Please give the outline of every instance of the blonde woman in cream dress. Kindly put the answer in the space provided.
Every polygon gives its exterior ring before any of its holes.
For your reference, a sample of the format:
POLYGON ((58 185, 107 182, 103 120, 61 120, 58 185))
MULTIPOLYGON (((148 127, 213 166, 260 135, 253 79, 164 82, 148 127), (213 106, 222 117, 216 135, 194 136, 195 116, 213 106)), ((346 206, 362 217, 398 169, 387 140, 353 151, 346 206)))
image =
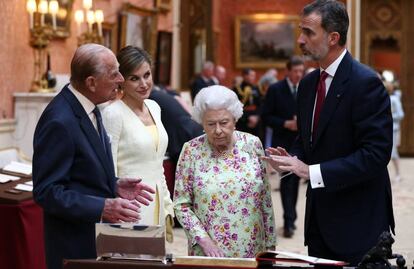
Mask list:
POLYGON ((141 205, 141 217, 140 224, 153 225, 167 225, 167 240, 172 242, 172 222, 173 212, 172 203, 164 176, 163 161, 168 142, 168 137, 161 121, 161 110, 157 103, 148 99, 153 86, 151 67, 151 59, 146 51, 137 47, 127 46, 116 55, 120 65, 119 69, 125 80, 122 85, 123 95, 120 100, 117 100, 104 108, 103 117, 105 128, 110 138, 115 170, 118 177, 137 177, 147 184, 157 190, 149 206, 141 205))

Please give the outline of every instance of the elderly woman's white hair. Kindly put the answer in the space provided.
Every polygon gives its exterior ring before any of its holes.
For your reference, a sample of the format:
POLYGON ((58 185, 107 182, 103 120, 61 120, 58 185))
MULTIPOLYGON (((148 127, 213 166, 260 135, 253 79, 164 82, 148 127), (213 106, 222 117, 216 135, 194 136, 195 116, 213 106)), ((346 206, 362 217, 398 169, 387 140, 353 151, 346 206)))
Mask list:
POLYGON ((202 124, 203 115, 207 110, 211 109, 216 110, 225 109, 232 114, 236 121, 242 116, 243 112, 243 105, 239 100, 235 92, 231 90, 226 87, 219 85, 214 85, 201 89, 195 98, 192 116, 195 121, 202 124))

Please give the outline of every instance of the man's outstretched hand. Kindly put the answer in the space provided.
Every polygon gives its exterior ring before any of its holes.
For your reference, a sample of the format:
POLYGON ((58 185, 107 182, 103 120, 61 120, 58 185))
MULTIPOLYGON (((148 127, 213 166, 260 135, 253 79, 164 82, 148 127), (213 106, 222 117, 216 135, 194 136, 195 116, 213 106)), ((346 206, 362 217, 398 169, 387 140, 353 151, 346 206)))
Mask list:
POLYGON ((155 194, 155 190, 151 187, 141 182, 143 180, 136 178, 120 178, 117 182, 117 194, 122 198, 129 200, 136 200, 142 204, 148 205, 153 199, 151 194, 155 194))

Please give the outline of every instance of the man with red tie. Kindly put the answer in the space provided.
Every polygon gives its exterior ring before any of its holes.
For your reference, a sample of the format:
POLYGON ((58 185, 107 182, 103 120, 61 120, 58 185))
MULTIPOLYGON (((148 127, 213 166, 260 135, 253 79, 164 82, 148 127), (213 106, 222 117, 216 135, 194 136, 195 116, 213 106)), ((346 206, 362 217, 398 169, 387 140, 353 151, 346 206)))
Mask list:
POLYGON ((302 178, 309 179, 307 194, 305 225, 305 243, 308 247, 309 255, 349 262, 351 266, 356 266, 366 252, 376 244, 379 236, 384 231, 394 230, 394 222, 391 189, 387 166, 390 159, 392 144, 392 121, 389 98, 380 80, 372 70, 353 59, 345 47, 349 20, 344 4, 338 1, 328 0, 317 0, 304 7, 300 23, 301 33, 298 39, 298 43, 304 54, 310 56, 319 63, 320 67, 302 79, 298 89, 297 117, 298 131, 298 138, 288 154, 284 148, 268 149, 270 156, 265 158, 278 171, 292 172, 302 178))

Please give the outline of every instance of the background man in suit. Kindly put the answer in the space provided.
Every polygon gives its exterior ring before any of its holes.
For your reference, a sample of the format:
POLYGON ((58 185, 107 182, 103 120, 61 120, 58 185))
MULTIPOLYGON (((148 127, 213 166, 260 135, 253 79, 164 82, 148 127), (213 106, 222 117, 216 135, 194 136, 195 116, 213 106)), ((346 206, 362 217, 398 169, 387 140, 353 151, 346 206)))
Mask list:
POLYGON ((124 178, 116 180, 115 176, 109 141, 96 105, 115 98, 119 84, 124 80, 118 69, 118 63, 115 56, 109 49, 97 44, 86 44, 77 49, 71 63, 71 82, 51 102, 42 114, 35 131, 33 164, 34 198, 44 209, 44 221, 46 258, 48 269, 62 268, 63 258, 96 258, 95 239, 95 223, 102 220, 108 222, 130 222, 139 220, 139 202, 146 204, 153 199, 149 193, 154 193, 153 189, 141 183, 139 179, 124 178))
MULTIPOLYGON (((266 126, 270 126, 273 130, 272 134, 272 147, 282 147, 288 150, 290 149, 297 135, 296 108, 296 98, 297 88, 304 73, 304 63, 301 57, 297 56, 293 56, 287 63, 287 75, 285 79, 271 85, 267 92, 264 102, 263 113, 262 115, 266 126)), ((283 236, 289 238, 293 236, 295 227, 294 223, 297 217, 296 209, 296 205, 298 193, 299 179, 295 174, 291 174, 282 178, 280 182, 280 191, 283 209, 284 227, 283 236)))
POLYGON ((345 48, 349 20, 344 4, 338 1, 320 0, 307 5, 303 10, 300 24, 301 32, 298 42, 304 54, 312 56, 321 67, 303 78, 299 86, 298 97, 298 137, 289 155, 283 148, 269 149, 270 156, 265 158, 279 171, 291 171, 302 178, 310 179, 308 186, 305 222, 305 243, 308 247, 309 255, 346 261, 355 266, 366 252, 377 243, 379 235, 384 231, 394 230, 394 222, 390 182, 387 167, 390 158, 392 145, 392 121, 389 98, 381 81, 372 70, 354 60, 345 48))
POLYGON ((197 76, 192 83, 190 87, 191 97, 193 101, 195 97, 200 90, 206 87, 211 86, 216 84, 213 78, 214 78, 214 63, 209 61, 208 61, 203 64, 202 69, 200 75, 197 76))

